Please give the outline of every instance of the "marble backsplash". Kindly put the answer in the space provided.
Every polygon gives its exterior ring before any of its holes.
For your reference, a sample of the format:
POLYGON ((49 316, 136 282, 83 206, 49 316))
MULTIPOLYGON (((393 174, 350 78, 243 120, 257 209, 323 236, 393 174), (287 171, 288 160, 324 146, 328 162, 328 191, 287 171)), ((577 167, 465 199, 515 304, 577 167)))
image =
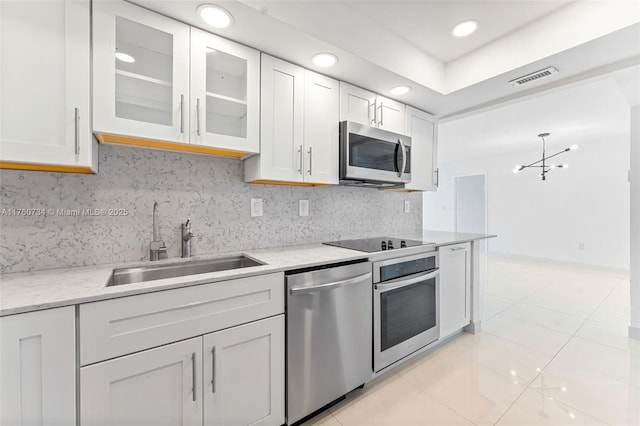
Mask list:
POLYGON ((192 242, 192 255, 311 243, 343 239, 406 233, 422 229, 422 193, 390 193, 374 189, 333 186, 314 188, 244 184, 243 179, 243 163, 237 160, 105 145, 99 145, 99 175, 86 175, 5 170, 0 171, 0 273, 7 273, 148 259, 152 228, 152 207, 155 200, 161 204, 157 216, 161 238, 166 242, 169 258, 180 255, 180 224, 190 216, 196 236, 192 242), (250 217, 250 198, 263 198, 264 217, 250 217), (309 200, 309 217, 298 217, 298 202, 301 198, 309 200), (403 213, 403 200, 411 200, 411 213, 403 213), (107 216, 92 216, 97 209, 107 210, 107 216), (35 209, 20 212, 12 209, 35 209))

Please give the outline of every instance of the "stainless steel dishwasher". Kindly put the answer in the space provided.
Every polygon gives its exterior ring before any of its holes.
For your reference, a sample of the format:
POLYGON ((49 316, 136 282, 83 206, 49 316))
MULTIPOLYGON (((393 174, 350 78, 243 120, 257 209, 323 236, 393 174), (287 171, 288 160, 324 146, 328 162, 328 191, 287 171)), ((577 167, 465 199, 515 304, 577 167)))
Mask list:
POLYGON ((372 375, 372 267, 370 262, 363 261, 359 263, 331 266, 317 270, 295 271, 286 277, 287 303, 287 423, 291 425, 368 381, 372 375))

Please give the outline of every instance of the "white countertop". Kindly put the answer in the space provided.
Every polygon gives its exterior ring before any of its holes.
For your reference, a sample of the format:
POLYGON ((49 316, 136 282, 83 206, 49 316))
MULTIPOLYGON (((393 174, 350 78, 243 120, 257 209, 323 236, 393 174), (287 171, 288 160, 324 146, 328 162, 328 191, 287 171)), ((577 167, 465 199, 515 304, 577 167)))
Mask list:
MULTIPOLYGON (((107 287, 108 282, 114 269, 148 265, 152 262, 136 262, 55 269, 12 274, 0 275, 0 316, 108 299, 219 281, 338 262, 375 257, 375 254, 367 253, 319 244, 315 244, 245 251, 241 253, 266 264, 264 265, 216 272, 107 287)), ((493 235, 442 232, 438 231, 424 231, 397 236, 400 238, 413 239, 434 242, 437 246, 493 237, 493 235)), ((153 264, 184 262, 195 260, 212 259, 240 254, 235 252, 204 256, 196 256, 186 259, 170 258, 153 264)))

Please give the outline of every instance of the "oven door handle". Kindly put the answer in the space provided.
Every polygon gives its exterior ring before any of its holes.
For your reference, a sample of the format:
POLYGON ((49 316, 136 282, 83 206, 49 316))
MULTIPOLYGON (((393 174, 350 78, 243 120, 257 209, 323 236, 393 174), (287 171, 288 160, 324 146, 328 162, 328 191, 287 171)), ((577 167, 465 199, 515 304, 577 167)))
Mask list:
POLYGON ((412 277, 408 279, 402 278, 384 283, 375 284, 375 289, 377 290, 386 291, 414 284, 425 280, 430 279, 439 275, 439 269, 434 269, 436 270, 431 270, 412 277))
POLYGON ((295 287, 290 289, 290 294, 293 295, 307 293, 312 293, 318 291, 330 290, 336 288, 350 285, 360 283, 366 280, 371 278, 371 273, 370 272, 348 279, 329 283, 312 286, 300 287, 295 287))

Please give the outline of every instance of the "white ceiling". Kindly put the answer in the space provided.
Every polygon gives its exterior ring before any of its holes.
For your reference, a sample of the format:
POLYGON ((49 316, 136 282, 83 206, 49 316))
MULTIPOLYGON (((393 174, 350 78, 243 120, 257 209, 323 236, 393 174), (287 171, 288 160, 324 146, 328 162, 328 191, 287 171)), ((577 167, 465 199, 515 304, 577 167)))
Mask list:
POLYGON ((493 105, 555 86, 640 63, 640 3, 636 0, 520 0, 499 1, 417 0, 412 1, 364 0, 333 1, 327 0, 270 1, 256 0, 129 0, 148 8, 302 66, 390 97, 443 118, 448 118, 471 113, 493 105), (234 26, 221 30, 208 29, 196 14, 196 7, 205 2, 220 4, 234 15, 234 26), (556 66, 560 73, 523 87, 512 88, 507 81, 548 66, 556 66), (454 39, 450 33, 452 23, 469 18, 481 20, 478 33, 464 39, 454 39), (333 51, 340 59, 337 66, 322 70, 311 63, 311 56, 321 51, 333 51), (413 90, 400 97, 391 96, 388 89, 397 85, 409 85, 413 90))
POLYGON ((588 81, 556 89, 483 112, 440 124, 438 151, 439 160, 444 162, 496 156, 516 152, 540 149, 540 140, 537 135, 544 132, 552 134, 547 138, 547 146, 550 151, 558 151, 571 145, 596 141, 605 144, 609 138, 621 135, 628 135, 630 130, 629 104, 619 89, 617 78, 640 80, 640 67, 636 66, 588 81))
POLYGON ((303 1, 270 1, 248 0, 247 3, 257 5, 268 13, 287 9, 289 14, 276 13, 287 23, 305 31, 310 31, 321 39, 350 37, 353 28, 353 16, 345 12, 345 8, 349 8, 362 19, 369 22, 364 28, 375 28, 376 32, 384 30, 392 33, 443 63, 449 62, 507 34, 569 3, 574 0, 525 0, 497 1, 489 0, 459 1, 445 0, 415 1, 395 0, 303 1), (458 23, 470 19, 478 20, 481 24, 472 37, 456 38, 451 33, 452 28, 458 23), (330 35, 326 24, 317 19, 329 10, 334 14, 332 18, 338 25, 332 26, 330 35), (293 9, 299 10, 294 19, 291 13, 293 9))

